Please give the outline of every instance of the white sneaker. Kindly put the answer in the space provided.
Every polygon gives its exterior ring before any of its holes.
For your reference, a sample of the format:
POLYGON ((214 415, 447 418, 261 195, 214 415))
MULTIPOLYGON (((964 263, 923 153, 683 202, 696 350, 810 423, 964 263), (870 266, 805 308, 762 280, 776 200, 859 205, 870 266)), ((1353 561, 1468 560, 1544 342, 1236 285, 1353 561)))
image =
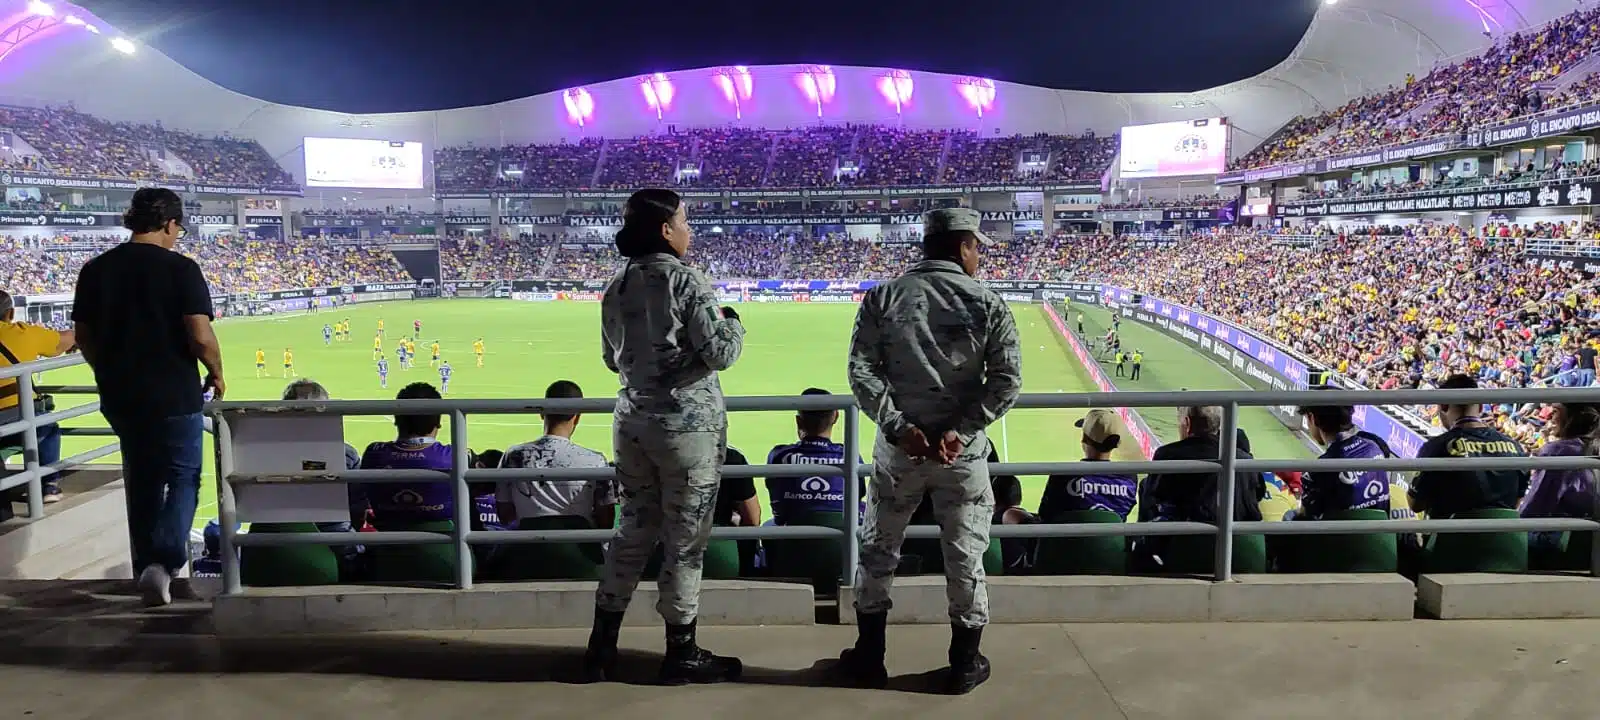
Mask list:
POLYGON ((153 564, 146 567, 142 572, 138 580, 138 584, 145 606, 150 607, 158 607, 167 605, 171 603, 171 588, 172 578, 169 572, 162 566, 158 564, 153 564))

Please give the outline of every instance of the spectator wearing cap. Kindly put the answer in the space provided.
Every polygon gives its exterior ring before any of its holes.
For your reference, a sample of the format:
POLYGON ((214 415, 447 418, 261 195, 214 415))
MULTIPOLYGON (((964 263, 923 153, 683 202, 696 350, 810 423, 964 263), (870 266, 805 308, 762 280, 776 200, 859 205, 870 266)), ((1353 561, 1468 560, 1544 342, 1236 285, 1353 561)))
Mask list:
POLYGON ((1119 420, 1111 410, 1093 409, 1074 424, 1082 429, 1080 441, 1084 462, 1108 462, 1104 471, 1083 475, 1053 475, 1049 477, 1039 508, 1039 516, 1046 522, 1055 522, 1060 513, 1097 510, 1113 512, 1125 520, 1133 509, 1137 498, 1138 483, 1135 475, 1114 472, 1109 464, 1112 452, 1119 447, 1122 434, 1119 420))
MULTIPOLYGON (((59 331, 43 326, 16 320, 14 300, 8 293, 0 290, 0 367, 26 363, 40 358, 60 355, 73 347, 76 335, 71 330, 59 331)), ((38 463, 41 467, 55 463, 60 459, 60 429, 54 422, 36 427, 38 463)), ((0 379, 0 426, 21 420, 18 385, 16 379, 0 379)), ((62 497, 56 474, 42 480, 43 503, 57 503, 62 497)), ((33 399, 36 415, 52 410, 49 399, 37 395, 33 399)), ((0 447, 23 445, 22 433, 0 438, 0 447)), ((10 515, 10 498, 0 498, 0 519, 10 515)))

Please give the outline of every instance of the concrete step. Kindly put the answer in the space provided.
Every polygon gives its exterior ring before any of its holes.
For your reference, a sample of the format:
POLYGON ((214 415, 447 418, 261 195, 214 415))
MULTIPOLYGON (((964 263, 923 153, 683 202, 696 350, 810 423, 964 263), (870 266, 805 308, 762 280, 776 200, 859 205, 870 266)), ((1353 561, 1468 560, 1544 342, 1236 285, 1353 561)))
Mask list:
POLYGON ((129 555, 125 504, 121 481, 117 481, 69 496, 64 502, 49 507, 45 517, 35 521, 21 518, 6 522, 0 536, 0 579, 55 579, 83 569, 103 569, 111 559, 126 560, 129 555))

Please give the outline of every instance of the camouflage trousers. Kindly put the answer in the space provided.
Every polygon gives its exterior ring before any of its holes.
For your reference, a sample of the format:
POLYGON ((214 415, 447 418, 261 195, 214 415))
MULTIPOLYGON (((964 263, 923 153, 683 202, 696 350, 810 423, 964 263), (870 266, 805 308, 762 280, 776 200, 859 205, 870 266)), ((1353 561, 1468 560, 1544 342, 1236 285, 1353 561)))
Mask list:
POLYGON ((867 509, 862 529, 862 548, 855 578, 856 612, 881 613, 892 608, 890 592, 908 523, 927 491, 940 529, 951 622, 967 627, 982 627, 988 623, 988 602, 982 558, 988 547, 994 500, 988 469, 983 457, 959 460, 947 468, 934 461, 914 462, 880 435, 873 452, 875 463, 870 485, 867 509))
POLYGON ((641 575, 659 541, 663 549, 663 560, 658 579, 659 595, 657 610, 668 624, 689 624, 697 617, 704 554, 712 528, 726 441, 725 432, 663 432, 658 429, 631 427, 619 422, 614 429, 614 461, 623 504, 619 526, 610 544, 596 596, 596 605, 603 610, 621 612, 627 608, 641 575))

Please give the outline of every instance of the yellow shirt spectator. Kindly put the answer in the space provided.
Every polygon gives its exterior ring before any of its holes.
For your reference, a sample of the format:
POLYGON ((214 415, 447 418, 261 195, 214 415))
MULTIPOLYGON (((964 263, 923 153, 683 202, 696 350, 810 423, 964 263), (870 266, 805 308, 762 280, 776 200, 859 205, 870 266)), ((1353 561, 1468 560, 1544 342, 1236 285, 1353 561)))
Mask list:
MULTIPOLYGON (((0 322, 0 343, 21 363, 26 363, 40 358, 59 355, 72 346, 71 332, 64 333, 39 325, 10 321, 11 312, 8 308, 5 312, 6 320, 0 322)), ((0 379, 0 410, 15 408, 18 404, 18 390, 16 379, 0 379)), ((0 352, 0 367, 11 366, 11 361, 0 352)), ((0 293, 0 297, 5 297, 0 307, 9 306, 10 297, 0 293)))

